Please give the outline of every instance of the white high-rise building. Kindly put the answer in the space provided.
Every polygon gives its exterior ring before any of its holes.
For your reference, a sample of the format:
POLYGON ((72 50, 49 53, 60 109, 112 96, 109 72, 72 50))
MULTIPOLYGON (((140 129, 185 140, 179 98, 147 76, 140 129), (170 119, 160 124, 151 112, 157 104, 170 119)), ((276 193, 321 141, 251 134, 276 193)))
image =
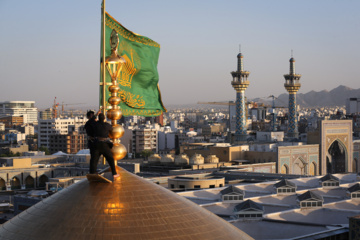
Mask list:
POLYGON ((148 150, 152 151, 156 153, 158 152, 158 146, 157 141, 158 143, 158 133, 157 135, 158 130, 153 128, 141 128, 139 129, 135 129, 133 132, 133 148, 134 152, 139 153, 140 153, 144 150, 148 150))
POLYGON ((6 101, 4 102, 0 102, 0 119, 1 117, 12 116, 23 116, 23 119, 24 123, 37 123, 37 114, 38 116, 37 108, 35 108, 35 101, 6 101))
POLYGON ((174 132, 173 133, 169 127, 167 127, 163 130, 165 131, 158 131, 158 150, 161 151, 167 150, 171 150, 175 149, 175 141, 176 135, 174 132))
POLYGON ((67 118, 61 119, 59 118, 55 119, 39 120, 38 125, 38 147, 42 146, 50 148, 49 147, 49 141, 50 135, 58 134, 61 135, 66 135, 75 131, 79 133, 80 134, 85 134, 84 126, 88 119, 84 118, 80 118, 76 117, 74 118, 67 118))
POLYGON ((356 114, 360 113, 360 98, 350 98, 346 99, 346 114, 356 114))

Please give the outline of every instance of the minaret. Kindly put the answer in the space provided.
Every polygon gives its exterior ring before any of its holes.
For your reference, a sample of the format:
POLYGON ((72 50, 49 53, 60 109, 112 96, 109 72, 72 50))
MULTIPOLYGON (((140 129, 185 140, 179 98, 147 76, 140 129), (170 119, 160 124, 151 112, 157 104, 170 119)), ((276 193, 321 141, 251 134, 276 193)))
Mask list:
POLYGON ((246 119, 245 96, 245 91, 249 85, 248 77, 250 73, 251 72, 245 71, 243 69, 243 56, 240 52, 237 56, 238 63, 237 66, 237 71, 235 71, 231 72, 233 79, 231 83, 233 87, 236 91, 236 131, 235 133, 236 141, 246 141, 247 137, 246 126, 246 119))
POLYGON ((298 138, 298 133, 296 103, 296 94, 299 89, 300 89, 301 85, 299 82, 301 77, 301 75, 295 73, 295 60, 292 56, 290 60, 289 59, 290 65, 290 70, 289 74, 284 74, 285 82, 284 87, 285 87, 289 94, 289 108, 288 127, 288 131, 287 136, 290 138, 298 138))

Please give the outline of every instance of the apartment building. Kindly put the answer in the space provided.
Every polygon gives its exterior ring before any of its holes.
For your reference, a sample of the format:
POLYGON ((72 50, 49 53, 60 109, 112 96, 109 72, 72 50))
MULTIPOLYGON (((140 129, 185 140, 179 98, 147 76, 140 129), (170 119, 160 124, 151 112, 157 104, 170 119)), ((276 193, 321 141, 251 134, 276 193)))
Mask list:
POLYGON ((147 128, 142 128, 133 130, 133 134, 132 145, 133 152, 140 153, 144 150, 149 150, 154 152, 158 152, 158 143, 157 145, 158 139, 158 130, 153 128, 151 128, 145 127, 147 128))
POLYGON ((64 139, 57 139, 52 135, 64 135, 75 136, 70 134, 77 131, 77 134, 81 134, 85 135, 84 126, 87 120, 86 118, 80 118, 77 117, 73 118, 69 118, 59 119, 61 118, 43 120, 39 118, 38 129, 38 147, 43 146, 49 148, 50 152, 50 138, 54 147, 54 141, 61 141, 64 139))
POLYGON ((37 123, 37 117, 38 113, 37 112, 37 108, 35 108, 35 101, 7 101, 3 102, 0 102, 0 118, 10 116, 22 116, 23 118, 23 123, 37 123))
POLYGON ((55 153, 60 151, 69 154, 75 154, 81 150, 87 148, 87 139, 86 134, 78 134, 80 133, 74 131, 66 135, 62 135, 58 134, 50 135, 49 140, 49 150, 51 153, 55 153))

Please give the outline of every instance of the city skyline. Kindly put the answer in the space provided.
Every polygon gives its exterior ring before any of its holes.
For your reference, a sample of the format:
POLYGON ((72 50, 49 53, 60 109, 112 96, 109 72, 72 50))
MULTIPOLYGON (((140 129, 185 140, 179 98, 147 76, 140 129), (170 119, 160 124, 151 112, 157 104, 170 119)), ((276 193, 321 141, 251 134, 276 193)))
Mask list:
MULTIPOLYGON (((360 3, 355 1, 342 2, 338 1, 297 1, 293 2, 281 1, 272 2, 228 1, 220 6, 218 1, 178 2, 154 1, 150 2, 144 1, 122 3, 109 0, 106 3, 106 10, 128 29, 157 41, 161 46, 158 69, 160 77, 159 83, 165 108, 168 105, 194 103, 198 101, 222 101, 235 100, 235 94, 231 85, 232 78, 230 72, 236 70, 236 56, 239 51, 239 43, 244 57, 244 69, 251 72, 250 79, 251 83, 245 94, 248 98, 285 94, 283 75, 289 72, 289 61, 292 49, 296 63, 296 73, 302 74, 300 93, 333 89, 342 84, 355 89, 359 88, 356 79, 356 58, 360 52, 356 44, 360 40, 358 8, 360 3)), ((2 84, 1 101, 22 100, 33 100, 39 108, 51 107, 55 96, 60 103, 87 103, 91 106, 97 106, 99 89, 100 27, 100 9, 101 1, 66 1, 56 2, 38 1, 34 2, 22 1, 13 2, 4 0, 0 2, 0 29, 3 33, 0 45, 0 77, 2 84)))

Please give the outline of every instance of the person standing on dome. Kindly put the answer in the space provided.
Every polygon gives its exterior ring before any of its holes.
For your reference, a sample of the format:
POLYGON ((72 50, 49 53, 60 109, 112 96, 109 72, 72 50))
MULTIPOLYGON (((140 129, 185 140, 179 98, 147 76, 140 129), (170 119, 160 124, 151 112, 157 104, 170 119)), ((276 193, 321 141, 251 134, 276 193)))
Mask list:
POLYGON ((102 112, 98 116, 98 121, 95 123, 94 128, 95 144, 94 153, 94 157, 90 159, 90 174, 96 173, 97 166, 100 155, 103 155, 110 166, 113 177, 115 178, 119 177, 119 174, 117 174, 115 166, 115 162, 111 151, 112 143, 111 143, 109 138, 109 134, 112 130, 112 126, 109 123, 105 122, 105 116, 102 112))
MULTIPOLYGON (((86 131, 88 140, 88 148, 90 152, 90 163, 91 163, 94 155, 95 143, 95 137, 94 133, 95 129, 96 117, 94 111, 91 111, 91 110, 87 112, 87 117, 88 121, 86 123, 84 127, 86 131)), ((96 169, 95 170, 91 168, 91 164, 90 165, 90 173, 95 173, 96 169)))

